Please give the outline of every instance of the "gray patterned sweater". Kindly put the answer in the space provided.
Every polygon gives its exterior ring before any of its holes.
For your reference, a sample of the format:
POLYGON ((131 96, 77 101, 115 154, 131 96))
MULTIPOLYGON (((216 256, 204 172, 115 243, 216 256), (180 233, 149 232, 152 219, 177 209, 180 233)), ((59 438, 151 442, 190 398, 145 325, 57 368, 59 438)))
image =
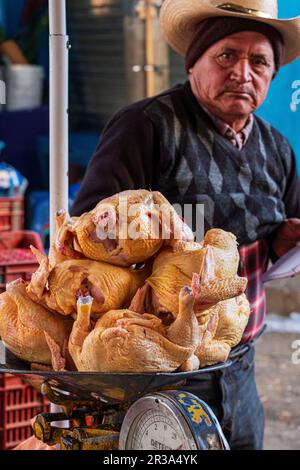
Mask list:
POLYGON ((72 215, 78 215, 93 208, 101 199, 126 189, 136 189, 143 188, 161 191, 171 203, 190 204, 204 204, 205 230, 216 227, 233 232, 241 245, 268 237, 283 220, 290 217, 300 217, 300 186, 296 168, 295 156, 287 140, 266 122, 255 115, 253 128, 249 138, 242 150, 238 150, 225 138, 219 134, 210 118, 201 107, 192 92, 188 81, 159 95, 130 105, 118 112, 105 127, 97 149, 90 163, 79 193, 72 210, 72 215))

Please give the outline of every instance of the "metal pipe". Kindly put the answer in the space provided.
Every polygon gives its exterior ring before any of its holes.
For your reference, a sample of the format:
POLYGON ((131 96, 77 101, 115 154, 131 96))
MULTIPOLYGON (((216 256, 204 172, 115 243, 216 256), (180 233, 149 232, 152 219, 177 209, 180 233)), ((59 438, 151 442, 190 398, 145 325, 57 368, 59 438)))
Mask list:
MULTIPOLYGON (((66 33, 66 4, 65 0, 49 0, 49 39, 50 61, 50 139, 49 162, 50 184, 50 244, 55 236, 55 215, 57 211, 61 209, 68 210, 68 164, 69 142, 68 96, 69 94, 68 79, 69 71, 69 39, 66 33)), ((62 410, 57 405, 51 404, 51 412, 58 412, 62 410)), ((61 427, 68 427, 70 422, 55 423, 61 427)))
POLYGON ((49 170, 50 174, 50 241, 53 240, 55 233, 55 215, 58 210, 63 209, 68 210, 68 153, 69 149, 68 110, 68 79, 69 39, 66 33, 66 4, 65 0, 49 0, 49 28, 50 62, 50 166, 49 170))
POLYGON ((153 32, 154 24, 154 20, 156 13, 153 5, 152 4, 152 0, 146 0, 145 8, 146 12, 145 19, 145 32, 146 54, 146 62, 147 66, 146 75, 146 96, 149 97, 153 96, 155 93, 155 72, 154 68, 155 64, 154 41, 154 30, 153 32))

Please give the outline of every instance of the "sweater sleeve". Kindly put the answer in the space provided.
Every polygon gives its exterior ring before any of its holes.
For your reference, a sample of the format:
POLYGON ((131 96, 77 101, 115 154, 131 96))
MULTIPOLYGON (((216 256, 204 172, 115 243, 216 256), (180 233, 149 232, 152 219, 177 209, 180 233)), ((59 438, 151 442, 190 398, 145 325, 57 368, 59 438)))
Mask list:
POLYGON ((71 216, 78 216, 85 212, 92 210, 100 200, 122 191, 130 189, 153 189, 153 177, 155 165, 154 133, 153 124, 142 110, 128 107, 116 114, 107 125, 104 130, 94 154, 89 164, 78 194, 71 211, 71 216))
MULTIPOLYGON (((298 174, 295 154, 293 150, 287 141, 283 138, 283 154, 284 156, 283 163, 285 178, 285 182, 282 199, 285 205, 286 218, 300 218, 300 180, 298 174)), ((269 247, 269 255, 272 262, 275 263, 279 258, 277 254, 273 250, 272 246, 277 234, 277 230, 279 227, 272 232, 267 239, 269 247)))
POLYGON ((289 158, 286 162, 286 183, 285 190, 283 195, 283 199, 285 206, 287 218, 300 218, 300 180, 298 175, 295 154, 290 146, 289 158))

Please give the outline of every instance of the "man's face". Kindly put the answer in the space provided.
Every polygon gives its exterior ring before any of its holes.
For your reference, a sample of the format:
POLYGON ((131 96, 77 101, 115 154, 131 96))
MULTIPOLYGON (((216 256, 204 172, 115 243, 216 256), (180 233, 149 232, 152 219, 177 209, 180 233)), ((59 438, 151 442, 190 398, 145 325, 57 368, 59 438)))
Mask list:
POLYGON ((238 118, 248 116, 262 104, 267 94, 275 69, 273 48, 269 39, 259 32, 244 31, 228 36, 214 44, 206 51, 189 71, 189 75, 193 91, 201 103, 218 116, 224 119, 229 116, 238 118))

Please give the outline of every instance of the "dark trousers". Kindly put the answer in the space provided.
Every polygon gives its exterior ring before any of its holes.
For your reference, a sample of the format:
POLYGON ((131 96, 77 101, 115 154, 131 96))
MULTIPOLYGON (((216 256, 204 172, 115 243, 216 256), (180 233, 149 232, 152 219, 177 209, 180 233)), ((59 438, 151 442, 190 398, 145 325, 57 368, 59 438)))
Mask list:
POLYGON ((219 371, 201 374, 195 378, 188 380, 185 390, 197 396, 207 403, 212 409, 221 424, 224 434, 232 450, 263 450, 264 421, 264 414, 262 405, 258 395, 255 381, 254 350, 253 346, 248 352, 238 359, 229 367, 219 371))

